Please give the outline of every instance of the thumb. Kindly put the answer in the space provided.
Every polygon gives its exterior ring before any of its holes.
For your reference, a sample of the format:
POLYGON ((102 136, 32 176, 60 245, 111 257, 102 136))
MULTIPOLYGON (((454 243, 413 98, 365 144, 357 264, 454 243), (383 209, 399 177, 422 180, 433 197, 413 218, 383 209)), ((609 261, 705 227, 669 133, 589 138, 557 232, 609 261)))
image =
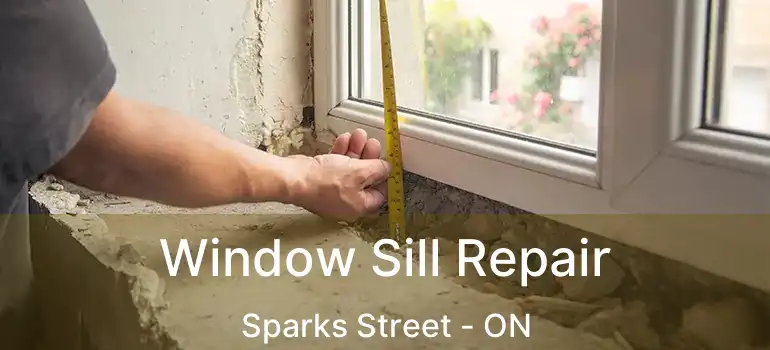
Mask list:
POLYGON ((356 161, 358 176, 363 186, 366 187, 384 182, 389 177, 391 170, 391 165, 383 159, 362 159, 356 161))

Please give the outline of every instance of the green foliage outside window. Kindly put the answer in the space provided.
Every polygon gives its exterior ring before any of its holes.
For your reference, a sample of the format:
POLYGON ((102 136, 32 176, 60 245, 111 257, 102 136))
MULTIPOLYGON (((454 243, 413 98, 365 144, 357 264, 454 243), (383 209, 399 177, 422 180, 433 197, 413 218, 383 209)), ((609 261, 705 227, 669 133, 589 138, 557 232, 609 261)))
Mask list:
POLYGON ((492 34, 489 25, 480 18, 465 18, 459 11, 457 3, 453 0, 436 0, 428 10, 426 22, 425 41, 425 66, 427 78, 427 110, 437 113, 448 114, 453 114, 455 100, 463 91, 465 83, 472 69, 471 57, 485 46, 492 34))

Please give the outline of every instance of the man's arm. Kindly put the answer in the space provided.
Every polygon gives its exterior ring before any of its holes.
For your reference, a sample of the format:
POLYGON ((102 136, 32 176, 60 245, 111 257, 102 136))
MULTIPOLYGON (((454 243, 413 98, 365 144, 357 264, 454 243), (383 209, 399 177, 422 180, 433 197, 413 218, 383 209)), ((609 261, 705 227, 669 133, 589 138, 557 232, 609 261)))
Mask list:
POLYGON ((301 163, 296 159, 279 157, 260 151, 228 138, 184 116, 180 116, 169 110, 149 104, 124 98, 111 91, 98 107, 86 132, 74 148, 49 171, 56 176, 98 191, 151 200, 178 207, 202 207, 241 202, 279 201, 291 203, 301 189, 301 163))

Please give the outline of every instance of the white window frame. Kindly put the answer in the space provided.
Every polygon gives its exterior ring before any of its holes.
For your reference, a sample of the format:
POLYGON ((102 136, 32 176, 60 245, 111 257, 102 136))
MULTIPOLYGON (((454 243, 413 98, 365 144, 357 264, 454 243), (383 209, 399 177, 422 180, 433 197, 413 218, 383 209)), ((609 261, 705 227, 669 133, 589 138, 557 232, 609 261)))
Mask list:
MULTIPOLYGON (((770 232, 735 231, 734 227, 718 227, 704 216, 675 220, 676 224, 661 224, 664 219, 646 220, 644 215, 624 215, 601 221, 582 214, 770 214, 770 141, 700 128, 703 78, 705 67, 702 59, 708 6, 719 6, 718 1, 696 0, 605 0, 603 6, 603 42, 601 70, 600 133, 598 156, 566 150, 401 111, 401 129, 404 164, 406 170, 476 194, 567 223, 632 246, 637 247, 770 291, 770 275, 756 265, 770 255, 770 232)), ((320 140, 330 144, 336 135, 361 127, 383 143, 383 108, 347 98, 352 90, 350 75, 358 62, 348 62, 349 52, 357 52, 357 32, 349 33, 348 22, 356 13, 347 9, 356 0, 314 0, 314 80, 316 132, 320 140)))

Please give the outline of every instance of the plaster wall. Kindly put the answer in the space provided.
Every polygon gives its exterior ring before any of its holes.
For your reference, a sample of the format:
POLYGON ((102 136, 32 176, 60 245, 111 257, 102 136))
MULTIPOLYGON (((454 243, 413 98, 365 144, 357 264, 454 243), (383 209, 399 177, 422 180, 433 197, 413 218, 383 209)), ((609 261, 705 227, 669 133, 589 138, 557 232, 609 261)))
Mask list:
POLYGON ((89 1, 89 5, 107 41, 118 70, 117 91, 130 97, 144 100, 168 107, 197 119, 229 136, 257 146, 270 146, 282 141, 278 154, 288 150, 287 135, 299 140, 298 128, 302 118, 302 109, 312 102, 310 72, 310 0, 277 1, 271 0, 172 0, 159 2, 150 0, 114 1, 89 1))

